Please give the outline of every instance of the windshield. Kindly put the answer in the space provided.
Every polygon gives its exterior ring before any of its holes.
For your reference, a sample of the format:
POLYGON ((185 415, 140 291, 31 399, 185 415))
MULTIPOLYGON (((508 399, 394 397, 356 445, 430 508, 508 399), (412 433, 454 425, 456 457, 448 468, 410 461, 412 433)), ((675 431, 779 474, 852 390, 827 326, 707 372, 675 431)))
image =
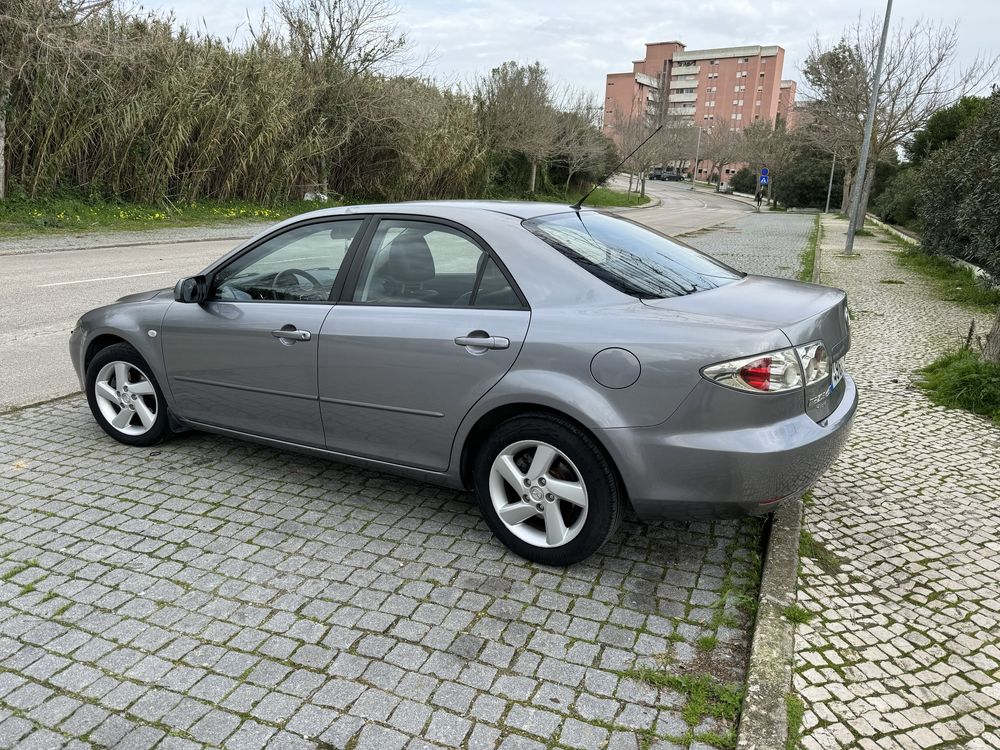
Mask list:
POLYGON ((720 287, 742 278, 741 273, 702 253, 625 219, 589 211, 582 212, 575 211, 544 216, 524 221, 523 226, 562 254, 617 290, 641 299, 675 297, 720 287))

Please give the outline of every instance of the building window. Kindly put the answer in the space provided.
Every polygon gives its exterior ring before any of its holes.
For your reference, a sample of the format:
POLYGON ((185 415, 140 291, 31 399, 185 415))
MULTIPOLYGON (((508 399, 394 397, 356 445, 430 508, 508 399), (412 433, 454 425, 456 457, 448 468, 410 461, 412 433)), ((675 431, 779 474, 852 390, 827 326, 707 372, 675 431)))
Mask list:
POLYGON ((765 76, 765 71, 764 73, 763 71, 759 73, 759 77, 762 78, 766 77, 765 76))
POLYGON ((711 65, 718 65, 720 61, 716 60, 710 60, 709 63, 711 65))
POLYGON ((760 105, 761 107, 761 102, 762 101, 758 100, 755 102, 755 106, 759 107, 760 105))
POLYGON ((713 86, 707 88, 707 92, 710 93, 716 93, 717 91, 717 87, 713 86))
POLYGON ((744 57, 738 59, 738 63, 743 64, 747 63, 748 62, 748 58, 744 57))

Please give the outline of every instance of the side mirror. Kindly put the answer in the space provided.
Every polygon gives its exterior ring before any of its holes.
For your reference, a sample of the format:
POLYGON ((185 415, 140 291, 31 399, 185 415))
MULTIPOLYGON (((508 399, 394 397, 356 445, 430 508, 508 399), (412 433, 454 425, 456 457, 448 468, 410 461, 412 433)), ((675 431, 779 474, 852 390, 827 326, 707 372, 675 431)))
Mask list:
POLYGON ((183 303, 201 303, 207 300, 208 294, 208 288, 207 281, 205 276, 194 276, 181 279, 176 284, 174 288, 174 300, 183 303))

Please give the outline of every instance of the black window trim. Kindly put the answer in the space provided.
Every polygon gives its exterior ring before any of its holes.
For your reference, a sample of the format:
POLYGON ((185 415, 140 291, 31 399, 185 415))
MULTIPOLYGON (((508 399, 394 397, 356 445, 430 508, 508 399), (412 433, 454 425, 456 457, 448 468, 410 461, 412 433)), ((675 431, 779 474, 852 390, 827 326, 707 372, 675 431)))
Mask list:
POLYGON ((342 264, 338 270, 330 293, 326 300, 229 300, 207 299, 208 302, 279 304, 332 305, 336 303, 346 280, 355 254, 364 240, 373 222, 373 214, 350 213, 316 217, 286 225, 259 238, 240 250, 235 254, 222 258, 205 273, 209 294, 214 291, 216 276, 219 272, 262 245, 288 232, 316 224, 328 224, 346 220, 356 221, 360 219, 362 223, 347 249, 342 264))
POLYGON ((486 241, 467 226, 445 218, 419 214, 379 213, 372 215, 361 246, 353 250, 350 267, 336 300, 336 304, 365 307, 391 307, 417 310, 422 309, 440 309, 461 310, 465 309, 486 310, 531 310, 529 304, 504 263, 486 241), (488 263, 483 263, 478 270, 469 304, 461 307, 450 305, 355 302, 353 298, 365 259, 379 225, 385 220, 392 221, 411 221, 442 225, 459 232, 469 238, 484 253, 494 261, 518 300, 520 307, 488 306, 474 306, 473 303, 478 293, 483 274, 488 263))

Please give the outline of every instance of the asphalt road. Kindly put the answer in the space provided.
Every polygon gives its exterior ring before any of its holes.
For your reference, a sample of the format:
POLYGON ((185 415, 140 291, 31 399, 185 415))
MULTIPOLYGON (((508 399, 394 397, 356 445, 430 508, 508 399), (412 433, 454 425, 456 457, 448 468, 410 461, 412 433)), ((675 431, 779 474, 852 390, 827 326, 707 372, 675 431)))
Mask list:
MULTIPOLYGON (((129 244, 114 245, 115 235, 80 238, 81 248, 46 252, 31 252, 31 245, 19 240, 16 254, 8 254, 15 244, 0 239, 0 411, 76 392, 79 386, 69 361, 67 346, 69 332, 80 314, 130 293, 170 286, 180 277, 195 273, 238 243, 236 239, 171 242, 172 230, 158 230, 145 234, 151 244, 135 244, 134 232, 129 237, 129 244), (105 241, 109 246, 92 247, 105 241)), ((734 219, 752 209, 748 205, 674 183, 647 183, 647 192, 661 199, 661 206, 627 211, 629 217, 669 234, 681 234, 734 219)), ((246 236, 260 228, 234 227, 233 237, 245 231, 246 236)), ((39 249, 51 246, 40 242, 39 249)))

